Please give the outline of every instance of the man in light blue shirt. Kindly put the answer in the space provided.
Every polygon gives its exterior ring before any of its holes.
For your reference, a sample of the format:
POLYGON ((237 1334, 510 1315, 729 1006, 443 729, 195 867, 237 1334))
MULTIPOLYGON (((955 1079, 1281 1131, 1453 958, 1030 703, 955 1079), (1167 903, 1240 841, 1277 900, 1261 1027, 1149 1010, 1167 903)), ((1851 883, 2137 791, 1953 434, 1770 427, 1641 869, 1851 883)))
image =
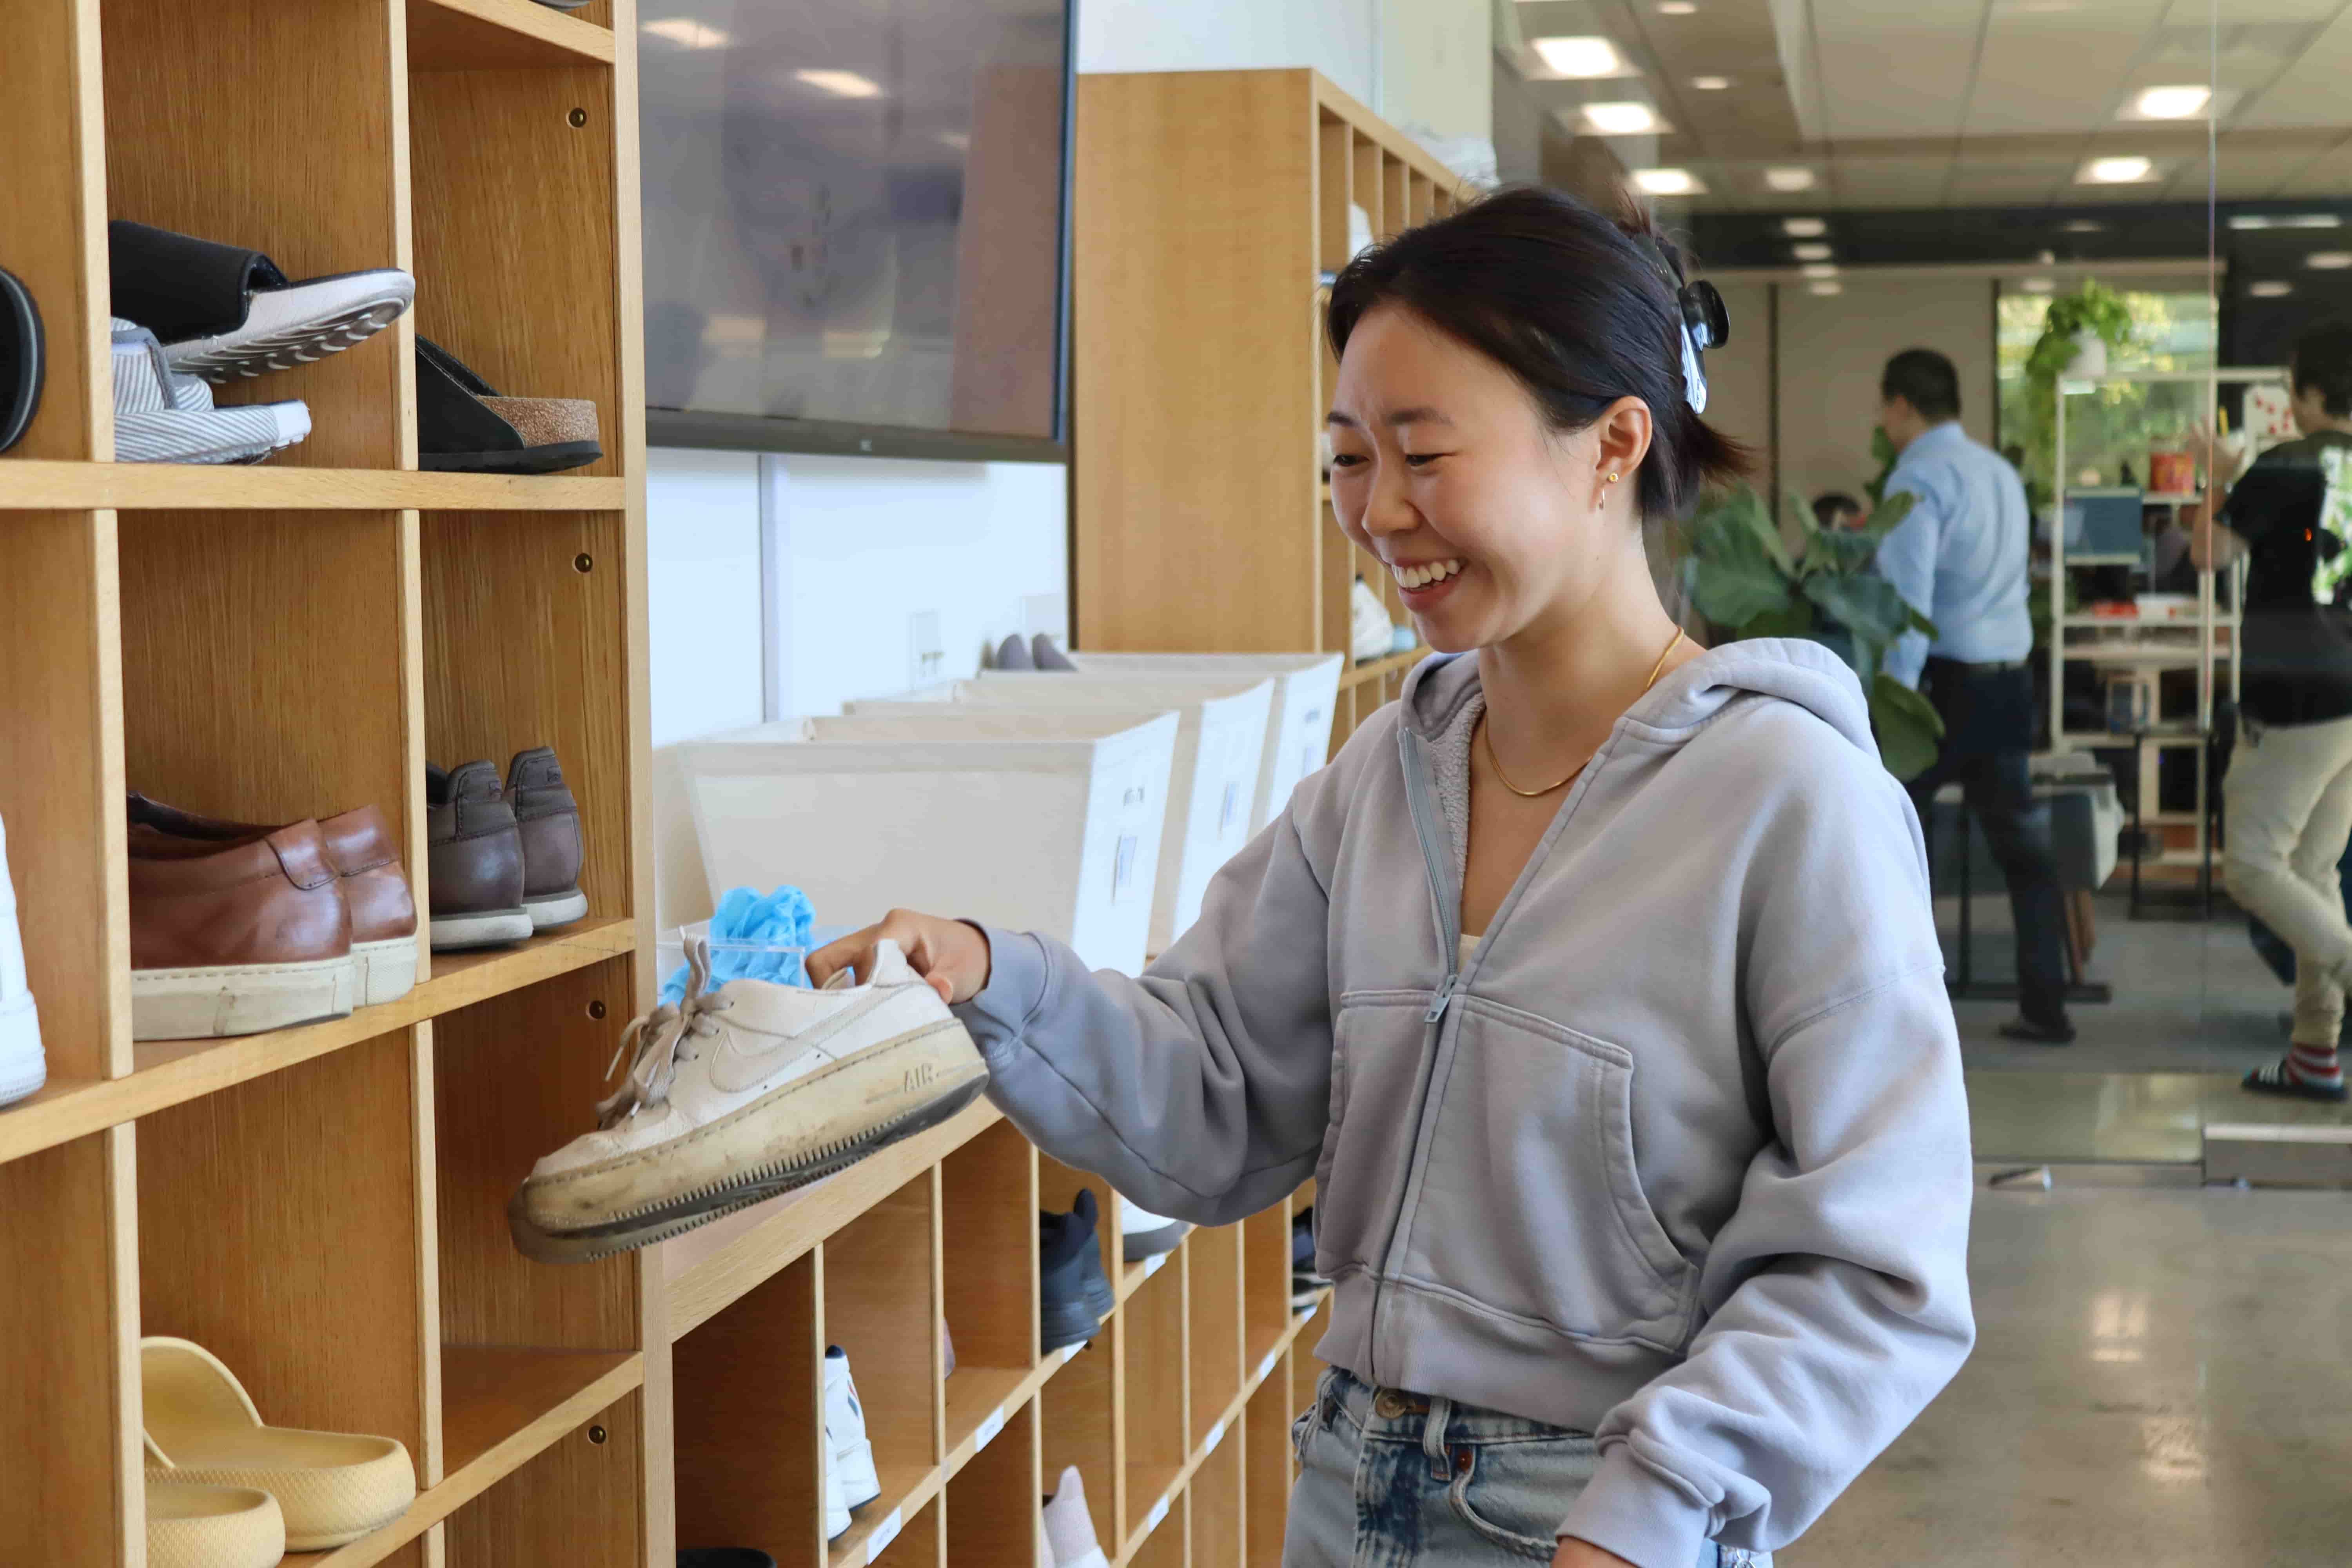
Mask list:
POLYGON ((2071 1044, 2074 1031, 2066 1015, 2065 915, 2045 821, 2032 796, 2028 763, 2036 731, 2028 601, 2030 517, 2021 482, 2012 466, 1962 430, 1958 374, 1946 355, 1913 348, 1891 358, 1883 373, 1881 426, 1900 454, 1885 491, 1914 497, 1912 510, 1878 547, 1876 569, 1938 628, 1932 643, 1923 633, 1909 633, 1886 657, 1885 670, 1926 695, 1945 721, 1938 762, 1908 784, 1924 829, 1931 831, 1930 802, 1946 783, 1958 782, 2009 886, 2017 936, 2020 1016, 2000 1029, 2006 1037, 2052 1045, 2071 1044))

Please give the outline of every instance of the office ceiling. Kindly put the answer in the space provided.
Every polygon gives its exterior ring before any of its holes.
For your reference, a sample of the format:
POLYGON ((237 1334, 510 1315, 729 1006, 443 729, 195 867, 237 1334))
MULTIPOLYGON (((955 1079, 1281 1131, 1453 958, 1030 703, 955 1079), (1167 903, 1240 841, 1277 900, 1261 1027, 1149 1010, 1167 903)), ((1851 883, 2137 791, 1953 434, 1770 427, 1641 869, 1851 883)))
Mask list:
POLYGON ((1497 50, 1570 132, 1580 133, 1587 102, 1647 101, 1664 125, 1658 135, 1602 137, 1627 168, 1685 168, 1704 184, 1684 206, 1690 213, 1805 213, 1818 210, 2133 206, 2205 200, 2210 178, 2222 200, 2352 197, 2352 0, 1502 0, 1497 50), (1617 79, 1561 79, 1527 42, 1543 37, 1606 36, 1627 61, 1617 79), (2122 119, 2147 87, 2210 84, 2219 160, 2209 159, 2207 121, 2122 119), (2148 158, 2147 178, 2107 185, 2076 181, 2091 158, 2148 158), (1773 191, 1767 170, 1811 170, 1811 189, 1773 191), (2224 11, 2217 31, 2208 6, 2224 11))

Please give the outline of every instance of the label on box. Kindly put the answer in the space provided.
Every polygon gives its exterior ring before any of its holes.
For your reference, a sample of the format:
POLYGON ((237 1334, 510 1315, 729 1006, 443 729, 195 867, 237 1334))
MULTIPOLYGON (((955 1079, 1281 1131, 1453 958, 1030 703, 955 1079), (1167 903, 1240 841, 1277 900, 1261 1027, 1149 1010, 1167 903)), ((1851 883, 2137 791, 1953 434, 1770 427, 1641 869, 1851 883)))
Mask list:
POLYGON ((1171 1505, 1169 1498, 1163 1497, 1153 1507, 1146 1518, 1143 1531, 1148 1534, 1164 1521, 1170 1511, 1171 1505))
POLYGON ((1006 1411, 1001 1407, 987 1417, 980 1426, 975 1433, 974 1450, 975 1455, 982 1449, 1002 1431, 1006 1420, 1006 1411))
POLYGON ((1263 1359, 1256 1372, 1255 1381, 1262 1383, 1270 1376, 1278 1361, 1280 1352, 1276 1350, 1268 1352, 1263 1359))
POLYGON ((1060 1353, 1060 1361, 1064 1365, 1073 1359, 1084 1347, 1084 1341, 1079 1343, 1065 1347, 1060 1353))
POLYGON ((881 1555, 900 1531, 903 1522, 901 1510, 894 1508, 877 1526, 867 1543, 866 1561, 870 1565, 881 1555))
POLYGON ((1165 1253, 1152 1255, 1144 1264, 1144 1278, 1148 1279, 1157 1272, 1165 1262, 1169 1255, 1165 1253))
POLYGON ((1226 1433, 1227 1423, 1221 1419, 1209 1435, 1203 1447, 1203 1454, 1213 1453, 1221 1443, 1226 1433))
POLYGON ((1319 1306, 1319 1300, 1310 1302, 1297 1313, 1297 1321, 1303 1322, 1312 1318, 1319 1306))

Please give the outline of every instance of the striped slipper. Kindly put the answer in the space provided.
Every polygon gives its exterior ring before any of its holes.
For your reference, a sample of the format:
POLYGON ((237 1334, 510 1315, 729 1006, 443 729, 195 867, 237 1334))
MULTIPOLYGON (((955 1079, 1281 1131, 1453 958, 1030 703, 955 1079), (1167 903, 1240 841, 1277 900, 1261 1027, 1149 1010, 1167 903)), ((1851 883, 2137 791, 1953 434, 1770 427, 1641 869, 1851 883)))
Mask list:
POLYGON ((344 351, 381 331, 410 308, 415 289, 412 276, 398 268, 381 268, 290 281, 264 253, 119 219, 109 225, 113 310, 155 331, 173 370, 218 383, 288 368, 344 351))
POLYGON ((2287 1061, 2284 1060, 2251 1070, 2242 1081, 2242 1088, 2251 1092, 2336 1103, 2347 1101, 2347 1090, 2344 1083, 2324 1084, 2294 1077, 2287 1069, 2287 1061))
POLYGON ((209 386, 196 377, 173 372, 154 332, 120 317, 112 319, 111 357, 116 461, 206 464, 254 463, 306 437, 311 426, 306 404, 298 401, 215 409, 209 386))

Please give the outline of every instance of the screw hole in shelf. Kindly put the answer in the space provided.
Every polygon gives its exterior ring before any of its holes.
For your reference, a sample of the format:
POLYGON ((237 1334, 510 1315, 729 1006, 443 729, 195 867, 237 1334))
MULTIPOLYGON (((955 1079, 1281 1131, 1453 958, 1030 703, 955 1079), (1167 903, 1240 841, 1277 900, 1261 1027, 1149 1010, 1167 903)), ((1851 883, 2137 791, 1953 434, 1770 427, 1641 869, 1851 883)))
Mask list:
POLYGON ((603 1445, 607 1442, 609 1435, 607 1429, 602 1425, 593 1425, 586 1430, 589 1442, 595 1445, 603 1445))
POLYGON ((572 564, 577 572, 584 574, 592 572, 593 563, 593 557, 587 552, 583 552, 575 555, 572 564))
POLYGON ((587 1016, 593 1019, 601 1020, 607 1016, 606 1005, 601 1000, 591 1000, 586 1006, 587 1016))
POLYGON ((584 128, 589 119, 584 108, 575 107, 569 111, 568 122, 574 129, 584 128))

